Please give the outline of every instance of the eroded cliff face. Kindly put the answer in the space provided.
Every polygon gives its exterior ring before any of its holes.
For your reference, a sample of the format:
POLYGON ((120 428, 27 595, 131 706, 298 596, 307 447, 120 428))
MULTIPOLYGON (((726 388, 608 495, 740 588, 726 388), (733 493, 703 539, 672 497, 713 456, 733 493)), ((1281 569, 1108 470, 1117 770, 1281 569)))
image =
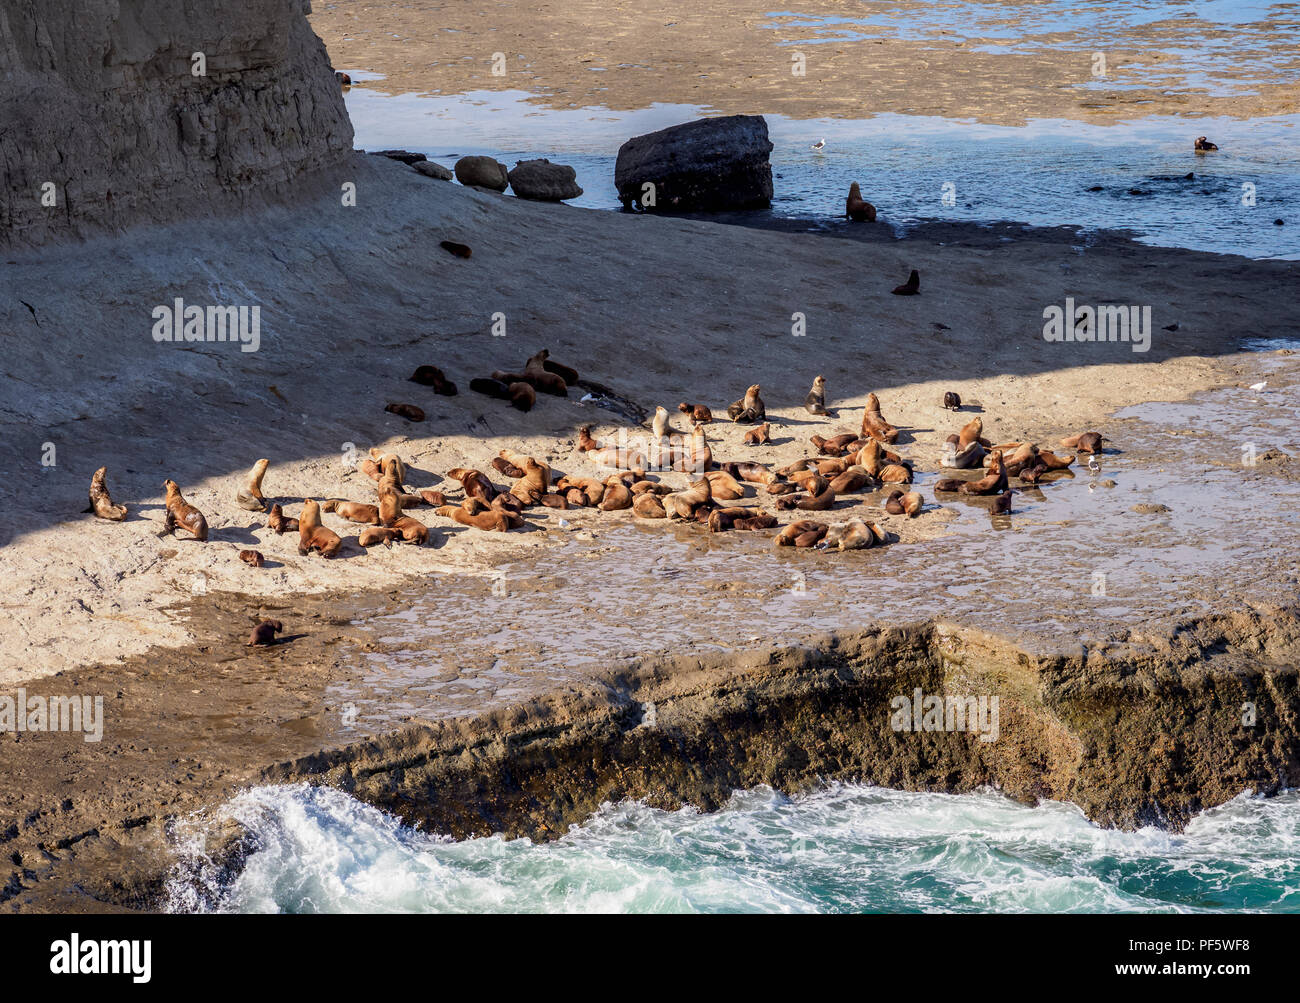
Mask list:
POLYGON ((350 152, 353 132, 324 47, 307 23, 308 0, 8 0, 0 9, 0 244, 34 244, 142 222, 163 221, 262 204, 323 180, 350 152))

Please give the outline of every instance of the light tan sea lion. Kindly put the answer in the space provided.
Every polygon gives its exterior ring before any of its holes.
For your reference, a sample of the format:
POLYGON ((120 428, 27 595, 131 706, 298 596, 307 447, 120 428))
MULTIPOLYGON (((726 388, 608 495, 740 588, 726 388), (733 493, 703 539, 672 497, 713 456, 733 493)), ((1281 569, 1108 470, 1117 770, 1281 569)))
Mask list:
MULTIPOLYGON (((524 457, 522 467, 525 475, 514 483, 509 492, 526 505, 534 505, 539 503, 543 495, 550 493, 550 467, 540 463, 531 457, 524 457)), ((511 461, 517 463, 516 457, 510 456, 511 461)))
POLYGON ((874 392, 869 394, 864 412, 861 429, 861 434, 892 445, 898 438, 898 429, 884 419, 881 413, 881 405, 878 397, 874 392))
POLYGON ((365 548, 380 544, 391 549, 392 542, 402 537, 398 529, 378 526, 369 526, 360 532, 358 539, 359 545, 365 548))
POLYGON ((102 466, 93 474, 89 492, 89 505, 85 512, 93 512, 96 517, 112 521, 124 521, 127 515, 127 507, 123 505, 114 505, 106 484, 106 467, 102 466))
POLYGON ((375 525, 379 525, 381 520, 380 511, 377 506, 358 502, 343 501, 337 503, 333 509, 339 516, 352 522, 375 525))
POLYGON ((633 498, 629 487, 615 474, 605 481, 605 494, 598 507, 603 511, 613 511, 631 508, 633 504, 633 498))
POLYGON ((990 441, 983 437, 983 430, 982 419, 976 416, 961 429, 958 438, 958 451, 964 449, 974 441, 987 448, 992 445, 990 441))
POLYGON ((245 487, 237 493, 237 503, 245 509, 262 512, 266 510, 266 501, 262 493, 261 487, 262 481, 269 464, 269 459, 263 458, 257 460, 249 472, 245 487))
POLYGON ((705 476, 690 485, 687 489, 662 496, 663 506, 670 517, 689 519, 693 517, 697 509, 710 503, 712 496, 710 482, 705 476))
POLYGON ((429 528, 424 524, 409 516, 402 516, 393 522, 390 527, 385 527, 400 534, 403 541, 421 546, 427 542, 429 537, 429 528))
POLYGON ((445 506, 435 510, 438 515, 452 520, 460 524, 486 531, 506 532, 510 527, 508 514, 498 509, 489 509, 472 515, 463 508, 454 506, 445 506))
POLYGON ((175 481, 168 479, 163 483, 166 492, 164 526, 165 532, 173 534, 178 527, 184 529, 200 542, 205 542, 208 537, 208 525, 202 513, 184 499, 178 486, 175 481))
POLYGON ((667 513, 659 496, 651 492, 644 492, 634 496, 632 508, 635 515, 642 518, 658 519, 667 518, 667 513))
POLYGON ((705 475, 710 484, 712 500, 734 500, 744 497, 744 487, 729 473, 723 470, 708 471, 705 475))
POLYGON ((746 433, 743 440, 746 445, 765 445, 770 444, 770 423, 764 422, 763 424, 752 430, 746 433))
POLYGON ((342 541, 338 535, 321 524, 319 503, 310 499, 305 499, 299 518, 299 554, 305 556, 313 550, 318 551, 322 557, 330 558, 336 555, 341 547, 342 541))

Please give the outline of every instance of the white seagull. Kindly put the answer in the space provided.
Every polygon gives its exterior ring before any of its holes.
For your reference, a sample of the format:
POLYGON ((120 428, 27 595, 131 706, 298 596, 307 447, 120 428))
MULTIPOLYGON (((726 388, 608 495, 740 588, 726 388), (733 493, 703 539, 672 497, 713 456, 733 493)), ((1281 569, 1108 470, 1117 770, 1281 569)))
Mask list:
POLYGON ((1267 385, 1267 381, 1263 381, 1251 385, 1249 389, 1256 391, 1262 391, 1267 385))
POLYGON ((825 148, 826 143, 824 138, 821 138, 815 143, 811 145, 810 149, 819 152, 825 148))
POLYGON ((1088 460, 1087 466, 1090 471, 1094 473, 1099 472, 1101 468, 1099 462, 1094 454, 1090 454, 1088 460))

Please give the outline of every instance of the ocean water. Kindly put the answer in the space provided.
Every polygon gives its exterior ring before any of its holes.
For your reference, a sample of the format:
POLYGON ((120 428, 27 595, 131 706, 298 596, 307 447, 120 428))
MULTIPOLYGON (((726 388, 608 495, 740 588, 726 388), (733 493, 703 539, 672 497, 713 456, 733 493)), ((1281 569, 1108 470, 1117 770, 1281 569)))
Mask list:
POLYGON ((191 817, 177 830, 179 860, 169 886, 172 911, 329 913, 360 912, 839 913, 862 912, 1300 912, 1300 791, 1269 800, 1244 794, 1197 817, 1182 835, 1149 828, 1130 833, 1097 828, 1070 804, 1019 805, 994 792, 963 795, 911 793, 855 784, 833 784, 793 799, 763 788, 738 794, 719 812, 661 811, 633 802, 609 805, 556 841, 544 844, 495 836, 457 842, 405 827, 400 821, 333 789, 300 785, 253 788, 221 809, 249 829, 258 847, 236 879, 221 884, 194 845, 211 818, 191 817))

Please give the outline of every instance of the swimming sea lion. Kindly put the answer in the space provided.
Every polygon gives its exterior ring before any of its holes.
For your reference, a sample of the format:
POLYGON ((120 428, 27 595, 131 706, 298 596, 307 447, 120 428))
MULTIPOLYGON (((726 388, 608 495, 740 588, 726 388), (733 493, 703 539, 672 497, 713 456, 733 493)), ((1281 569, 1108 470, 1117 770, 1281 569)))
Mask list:
POLYGON ((114 505, 106 484, 106 466, 102 466, 93 474, 89 492, 89 505, 85 512, 93 512, 95 516, 112 521, 124 521, 127 515, 127 508, 123 505, 114 505))
POLYGON ((239 558, 244 562, 255 568, 261 568, 264 564, 264 556, 257 550, 246 549, 240 551, 239 558))
POLYGON ((1207 137, 1201 136, 1196 139, 1194 143, 1194 150, 1198 152, 1215 151, 1219 149, 1217 145, 1207 140, 1207 137))
POLYGON ((943 400, 943 405, 945 409, 956 411, 960 409, 961 405, 961 400, 959 395, 954 392, 945 392, 943 400))
POLYGON ((278 535, 287 532, 295 532, 299 530, 299 524, 297 519, 284 517, 281 504, 274 504, 268 518, 267 527, 271 529, 278 535))
POLYGON ((709 408, 703 405, 691 404, 683 402, 678 404, 678 410, 689 416, 694 423, 701 424, 706 424, 712 421, 712 416, 709 408))
POLYGON ((919 274, 917 270, 913 268, 908 279, 905 283, 894 288, 891 292, 895 295, 915 295, 919 294, 919 274))
POLYGON ((264 620, 255 627, 252 632, 246 646, 265 645, 275 644, 275 634, 284 631, 282 622, 277 620, 264 620))
POLYGON ((845 216, 852 221, 863 222, 874 222, 877 217, 876 209, 873 205, 867 202, 861 197, 860 187, 857 182, 852 182, 846 199, 845 216))
POLYGON ((879 397, 873 392, 868 395, 861 428, 861 435, 891 444, 897 440, 899 433, 898 429, 883 418, 879 397))
POLYGON ((183 528, 201 543, 208 539, 208 526, 205 518, 199 510, 185 501, 176 482, 169 479, 164 482, 166 494, 165 505, 164 528, 165 532, 174 534, 176 528, 183 528))
POLYGON ((411 422, 423 422, 425 419, 425 412, 420 408, 412 404, 389 402, 386 406, 384 410, 404 418, 411 422))
POLYGON ((727 412, 732 421, 736 423, 753 424, 760 424, 766 420, 765 413, 765 407, 759 395, 761 387, 758 383, 749 387, 744 397, 728 407, 727 412))
POLYGON ((343 542, 338 535, 321 524, 319 504, 312 499, 305 499, 299 519, 299 554, 304 556, 316 549, 322 557, 330 558, 337 554, 343 542))
POLYGON ((440 395, 451 396, 457 395, 458 391, 456 385, 445 377, 442 371, 437 367, 429 365, 420 365, 408 380, 424 385, 432 387, 435 393, 440 395))
POLYGON ((808 412, 815 415, 823 415, 827 414, 824 401, 825 395, 825 376, 819 375, 814 379, 812 387, 805 400, 805 407, 808 412))

